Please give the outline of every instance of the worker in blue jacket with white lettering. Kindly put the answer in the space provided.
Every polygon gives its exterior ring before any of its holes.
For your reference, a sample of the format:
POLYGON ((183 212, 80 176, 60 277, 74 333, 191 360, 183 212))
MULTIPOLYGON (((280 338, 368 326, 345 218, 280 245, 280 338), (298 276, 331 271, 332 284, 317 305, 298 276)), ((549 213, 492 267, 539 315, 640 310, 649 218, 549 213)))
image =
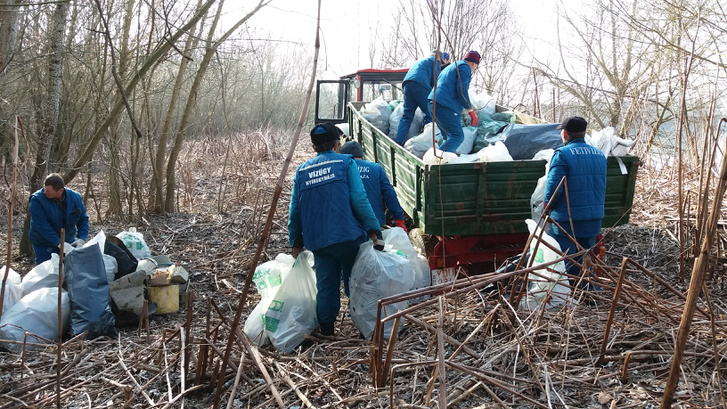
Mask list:
POLYGON ((381 236, 380 226, 369 202, 355 162, 351 156, 334 153, 339 144, 340 130, 329 122, 315 125, 310 134, 316 156, 298 167, 294 177, 289 210, 288 230, 289 240, 295 258, 304 247, 314 253, 317 284, 317 313, 321 334, 334 335, 334 327, 340 308, 340 283, 343 276, 345 294, 349 295, 348 281, 360 245, 369 238, 375 241, 381 236))
POLYGON ((89 219, 80 194, 66 187, 61 175, 54 173, 47 176, 44 182, 44 187, 40 189, 31 195, 29 206, 30 218, 29 239, 33 246, 36 264, 39 264, 51 258, 51 254, 59 252, 61 228, 65 228, 65 241, 76 247, 84 245, 89 232, 89 219))
POLYGON ((387 224, 384 209, 384 202, 397 226, 407 231, 404 220, 403 211, 396 194, 384 170, 379 164, 363 160, 363 153, 361 145, 356 141, 348 141, 340 149, 340 154, 348 154, 352 156, 357 163, 367 196, 381 227, 387 224))
POLYGON ((423 59, 416 61, 409 69, 403 81, 403 114, 398 127, 396 137, 396 142, 402 146, 407 141, 412 121, 418 108, 424 113, 423 126, 432 122, 432 117, 428 105, 428 96, 432 89, 441 70, 442 63, 449 64, 449 54, 434 50, 431 55, 423 59))
MULTIPOLYGON (((578 247, 589 249, 593 247, 600 232, 602 220, 605 214, 605 203, 607 159, 600 150, 586 143, 585 139, 587 123, 584 118, 577 116, 566 117, 558 127, 561 131, 564 146, 555 150, 551 160, 544 195, 544 204, 550 208, 550 216, 566 231, 562 231, 553 223, 550 234, 557 240, 564 254, 573 254, 579 251, 578 247), (556 191, 563 178, 566 182, 556 191), (575 239, 577 244, 570 239, 569 235, 575 239)), ((581 273, 580 268, 574 263, 567 261, 566 266, 569 274, 577 278, 571 278, 571 284, 575 285, 581 273)), ((577 257, 575 261, 580 264, 583 257, 577 257)))
POLYGON ((438 77, 436 86, 428 95, 429 108, 435 122, 441 130, 444 141, 439 148, 448 152, 455 152, 464 139, 461 116, 463 110, 467 110, 470 117, 472 126, 478 126, 478 118, 469 97, 469 87, 472 75, 480 63, 480 53, 471 50, 466 53, 464 59, 447 66, 438 77))

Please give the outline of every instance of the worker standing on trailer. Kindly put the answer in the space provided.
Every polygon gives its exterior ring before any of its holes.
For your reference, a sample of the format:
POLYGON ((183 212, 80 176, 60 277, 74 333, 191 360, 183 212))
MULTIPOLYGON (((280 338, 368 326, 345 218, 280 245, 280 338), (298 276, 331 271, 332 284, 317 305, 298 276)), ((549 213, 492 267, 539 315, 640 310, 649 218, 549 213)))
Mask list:
POLYGON ((353 157, 358 166, 367 196, 373 210, 381 226, 386 225, 386 219, 384 209, 384 203, 395 221, 395 225, 402 228, 407 231, 404 220, 403 211, 395 192, 384 170, 379 164, 363 160, 363 153, 361 145, 356 141, 348 141, 340 149, 340 154, 348 154, 353 157))
POLYGON ((408 140, 411 124, 414 118, 417 108, 418 108, 424 113, 423 126, 432 122, 432 117, 428 102, 428 97, 436 81, 438 75, 442 68, 442 63, 449 64, 449 54, 440 52, 435 50, 426 58, 416 61, 408 71, 403 81, 403 115, 399 123, 396 135, 396 141, 399 145, 403 145, 408 140))
POLYGON ((455 152, 464 139, 464 134, 461 119, 462 110, 467 110, 472 126, 478 126, 478 118, 469 97, 469 87, 472 75, 480 63, 480 53, 471 50, 466 53, 464 59, 456 62, 444 69, 437 79, 437 86, 429 94, 428 98, 429 108, 435 122, 441 130, 444 141, 440 147, 444 151, 455 152))
POLYGON ((312 145, 317 155, 297 168, 294 178, 289 209, 288 232, 293 256, 297 257, 304 247, 313 252, 317 283, 317 294, 316 307, 320 330, 323 335, 334 335, 334 327, 340 308, 340 283, 343 276, 345 295, 349 295, 348 281, 360 245, 369 238, 375 241, 381 234, 380 227, 369 202, 355 162, 351 156, 335 153, 340 137, 340 130, 329 122, 316 125, 310 132, 312 145))
MULTIPOLYGON (((551 160, 544 195, 544 203, 551 208, 550 216, 566 231, 562 231, 553 223, 550 233, 558 242, 564 254, 575 254, 578 250, 578 246, 588 250, 595 245, 605 213, 605 202, 607 159, 600 150, 587 144, 584 138, 586 134, 587 122, 583 117, 572 116, 564 119, 559 127, 564 146, 555 150, 551 160), (563 179, 566 179, 558 192, 554 192, 563 179), (567 236, 575 237, 577 244, 567 236)), ((578 278, 581 274, 579 267, 574 263, 566 261, 567 273, 578 278)), ((571 285, 575 285, 579 279, 571 278, 571 285)), ((583 257, 578 257, 574 261, 580 264, 583 257)))

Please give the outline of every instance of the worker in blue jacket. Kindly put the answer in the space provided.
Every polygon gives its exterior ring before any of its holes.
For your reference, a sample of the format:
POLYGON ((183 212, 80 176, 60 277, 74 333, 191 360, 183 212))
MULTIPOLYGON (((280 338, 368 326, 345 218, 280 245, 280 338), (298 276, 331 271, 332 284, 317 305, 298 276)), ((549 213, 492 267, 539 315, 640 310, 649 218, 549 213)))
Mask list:
POLYGON ((315 125, 310 134, 316 156, 298 167, 294 177, 289 210, 288 230, 289 240, 295 258, 305 248, 313 252, 317 283, 317 313, 321 334, 334 335, 334 327, 340 308, 340 282, 343 274, 345 295, 349 295, 348 281, 360 245, 369 238, 375 241, 381 234, 379 223, 369 203, 357 166, 351 156, 334 153, 339 144, 340 130, 329 122, 315 125))
POLYGON ((44 187, 32 194, 30 198, 30 220, 29 239, 33 246, 36 265, 50 259, 52 253, 59 253, 61 228, 65 228, 65 241, 76 247, 84 245, 89 232, 89 219, 81 195, 65 186, 63 178, 58 174, 54 173, 47 176, 44 182, 44 187))
MULTIPOLYGON (((551 160, 544 195, 544 204, 550 208, 550 216, 566 231, 562 231, 553 223, 550 233, 558 242, 564 254, 573 254, 579 251, 579 247, 589 249, 593 247, 600 232, 602 219, 605 213, 605 203, 607 159, 600 150, 587 144, 584 138, 586 134, 587 122, 583 117, 572 116, 564 119, 559 127, 564 146, 555 150, 551 160), (555 192, 562 180, 566 180, 557 192, 555 192), (576 242, 572 241, 569 236, 573 237, 576 242)), ((576 277, 581 275, 580 268, 574 263, 567 261, 566 266, 569 274, 576 277)), ((571 278, 572 286, 577 282, 578 278, 571 278)), ((575 261, 580 264, 583 257, 578 257, 575 261)))
POLYGON ((359 171, 368 199, 377 218, 381 226, 386 225, 386 218, 384 210, 384 202, 395 222, 395 225, 402 228, 407 231, 404 220, 403 211, 396 194, 384 170, 379 164, 363 160, 363 153, 361 145, 356 141, 348 141, 340 149, 339 153, 351 155, 357 163, 359 171))
POLYGON ((439 149, 449 152, 455 152, 464 139, 461 117, 462 110, 467 110, 470 117, 472 126, 478 126, 478 118, 469 97, 469 87, 472 75, 479 65, 480 59, 479 52, 470 50, 466 53, 464 59, 447 66, 438 77, 436 86, 428 95, 429 108, 435 122, 440 128, 444 140, 439 149))
POLYGON ((423 126, 433 121, 428 105, 428 96, 432 89, 441 70, 442 63, 449 64, 449 54, 434 50, 431 55, 423 59, 416 61, 409 69, 403 81, 403 115, 399 123, 395 141, 402 146, 408 138, 412 121, 418 107, 424 114, 423 126))

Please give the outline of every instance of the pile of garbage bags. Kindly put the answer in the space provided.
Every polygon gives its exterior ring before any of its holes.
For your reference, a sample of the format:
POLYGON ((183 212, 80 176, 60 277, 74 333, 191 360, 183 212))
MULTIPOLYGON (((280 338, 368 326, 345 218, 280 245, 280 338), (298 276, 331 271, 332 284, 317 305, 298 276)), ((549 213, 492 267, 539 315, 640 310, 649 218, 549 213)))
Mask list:
MULTIPOLYGON (((481 162, 489 162, 533 159, 538 152, 561 147, 562 142, 557 123, 523 124, 517 113, 511 112, 496 112, 496 102, 491 96, 470 91, 470 99, 475 107, 479 122, 478 126, 472 127, 468 114, 462 116, 464 139, 455 153, 443 153, 435 148, 443 142, 441 131, 432 123, 423 126, 423 113, 417 108, 404 148, 430 165, 481 162)), ((386 101, 380 97, 362 107, 360 111, 364 118, 395 141, 399 122, 403 114, 403 104, 399 101, 386 101)), ((607 156, 625 156, 635 141, 617 137, 614 127, 607 127, 599 131, 594 131, 586 137, 586 141, 599 149, 607 156)))
MULTIPOLYGON (((174 286, 177 290, 180 284, 187 284, 188 275, 183 267, 169 263, 166 256, 153 257, 141 234, 133 229, 108 237, 102 231, 82 246, 77 248, 67 244, 64 248, 62 283, 60 283, 60 255, 52 254, 51 259, 36 266, 21 278, 20 274, 3 266, 0 270, 0 281, 5 282, 2 312, 0 319, 0 348, 15 351, 57 341, 58 337, 58 297, 59 285, 61 293, 62 333, 73 336, 85 333, 88 340, 103 336, 115 337, 117 331, 115 327, 130 324, 138 325, 146 299, 148 315, 158 312, 158 306, 148 294, 149 285, 174 286)), ((177 310, 179 296, 177 291, 177 310)))

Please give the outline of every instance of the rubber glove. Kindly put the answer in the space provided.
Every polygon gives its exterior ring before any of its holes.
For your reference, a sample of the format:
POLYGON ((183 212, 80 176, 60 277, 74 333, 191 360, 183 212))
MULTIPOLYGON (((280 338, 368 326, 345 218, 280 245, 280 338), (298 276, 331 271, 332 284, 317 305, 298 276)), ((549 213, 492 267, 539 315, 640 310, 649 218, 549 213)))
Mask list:
POLYGON ((71 243, 73 247, 79 248, 83 246, 86 243, 85 240, 78 238, 80 239, 76 239, 73 243, 71 243))
POLYGON ((381 231, 379 230, 372 229, 367 231, 367 233, 369 237, 374 243, 374 249, 381 251, 383 251, 385 247, 385 242, 383 241, 383 237, 381 231))
POLYGON ((303 248, 299 247, 292 247, 292 254, 293 258, 297 258, 299 254, 299 253, 303 251, 303 248))
POLYGON ((478 126, 479 122, 478 118, 474 110, 469 110, 468 113, 471 119, 471 125, 474 127, 478 126))
POLYGON ((405 222, 404 220, 395 220, 395 223, 396 227, 400 227, 401 228, 406 232, 408 232, 406 227, 405 222))

